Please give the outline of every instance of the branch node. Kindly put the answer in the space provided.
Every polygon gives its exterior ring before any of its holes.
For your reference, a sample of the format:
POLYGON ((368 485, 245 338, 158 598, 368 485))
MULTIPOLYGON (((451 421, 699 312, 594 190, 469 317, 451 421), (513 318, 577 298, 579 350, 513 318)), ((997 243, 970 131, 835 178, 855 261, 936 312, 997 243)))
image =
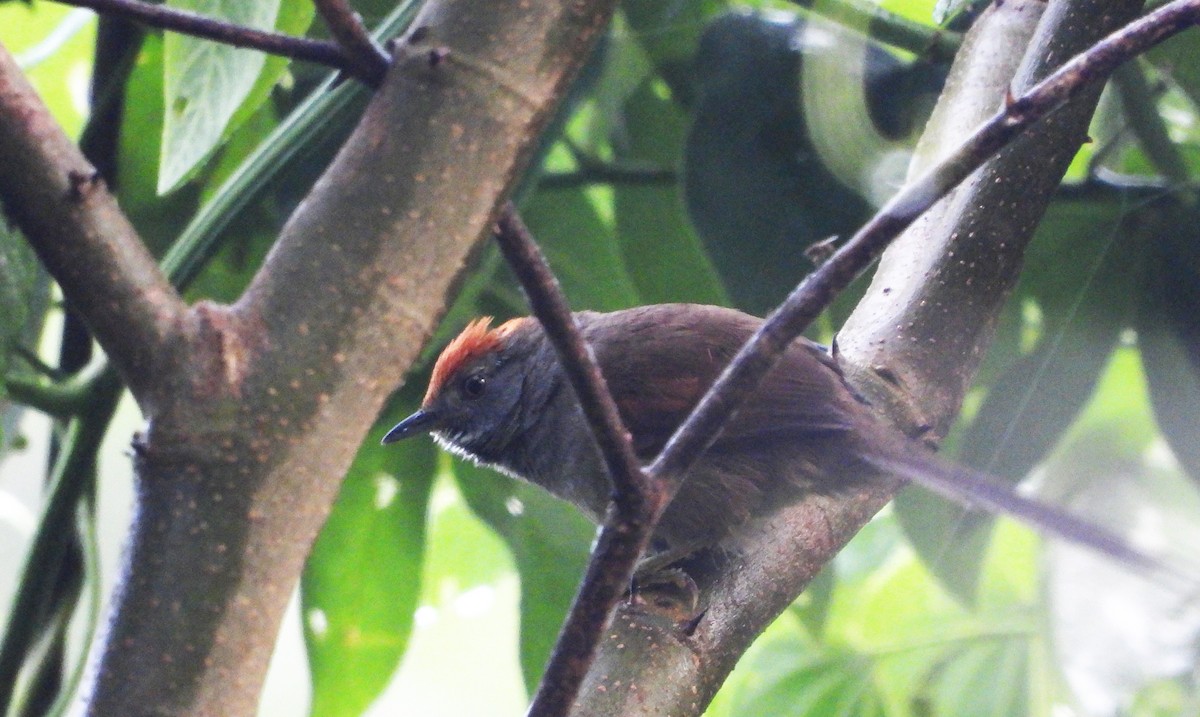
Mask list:
POLYGON ((68 173, 68 198, 74 202, 82 202, 98 191, 102 191, 105 187, 105 182, 100 172, 92 168, 86 171, 71 169, 68 173))
POLYGON ((428 51, 427 56, 427 61, 430 68, 435 68, 439 66, 450 56, 451 52, 449 48, 444 46, 439 46, 428 51))

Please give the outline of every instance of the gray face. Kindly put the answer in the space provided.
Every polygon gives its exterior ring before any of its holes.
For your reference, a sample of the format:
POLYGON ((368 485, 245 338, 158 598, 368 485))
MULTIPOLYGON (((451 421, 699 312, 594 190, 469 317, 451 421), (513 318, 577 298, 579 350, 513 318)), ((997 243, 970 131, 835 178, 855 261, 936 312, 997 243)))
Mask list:
POLYGON ((468 364, 451 376, 437 396, 424 410, 433 415, 432 433, 442 445, 452 451, 485 463, 503 465, 502 455, 512 439, 520 432, 520 405, 525 377, 517 362, 506 357, 501 353, 493 353, 482 357, 468 364))

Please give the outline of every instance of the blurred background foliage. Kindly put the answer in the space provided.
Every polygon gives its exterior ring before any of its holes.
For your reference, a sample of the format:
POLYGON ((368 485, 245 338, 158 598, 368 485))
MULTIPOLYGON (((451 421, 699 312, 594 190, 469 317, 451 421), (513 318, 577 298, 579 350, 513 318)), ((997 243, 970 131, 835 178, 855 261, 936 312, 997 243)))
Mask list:
MULTIPOLYGON (((853 232, 898 184, 957 42, 981 4, 927 0, 760 2, 627 0, 552 128, 519 197, 522 214, 542 243, 575 307, 603 310, 668 300, 719 303, 766 312, 813 266, 812 244, 853 232)), ((956 458, 1079 510, 1147 542, 1197 552, 1200 510, 1200 239, 1193 166, 1200 170, 1200 35, 1193 30, 1126 67, 1108 88, 1085 144, 1030 249, 1024 273, 947 449, 956 458)), ((1067 546, 1047 545, 1021 526, 962 511, 911 488, 865 530, 749 652, 710 708, 709 715, 1197 715, 1196 652, 1200 621, 1191 602, 1067 546)), ((538 678, 586 560, 593 529, 571 509, 530 488, 440 454, 427 441, 381 449, 378 435, 417 404, 432 355, 471 316, 525 314, 524 300, 493 248, 488 246, 417 367, 365 440, 302 581, 299 609, 281 640, 263 714, 517 715, 538 678)), ((182 38, 36 0, 0 4, 0 41, 17 56, 51 109, 117 189, 122 205, 188 297, 232 301, 247 283, 288 214, 331 158, 368 99, 367 91, 317 68, 182 38)), ((118 412, 107 459, 66 429, 68 417, 100 414, 88 430, 104 432, 111 392, 80 333, 20 236, 0 225, 0 366, 4 412, 0 482, 0 615, 8 617, 0 658, 0 713, 15 716, 62 712, 75 686, 124 524, 129 461, 119 458, 138 417, 118 412)), ((298 34, 326 35, 307 0, 180 0, 174 4, 298 34)), ((383 39, 402 32, 416 4, 363 0, 354 6, 383 39)), ((863 288, 841 297, 812 335, 828 342, 863 288)))

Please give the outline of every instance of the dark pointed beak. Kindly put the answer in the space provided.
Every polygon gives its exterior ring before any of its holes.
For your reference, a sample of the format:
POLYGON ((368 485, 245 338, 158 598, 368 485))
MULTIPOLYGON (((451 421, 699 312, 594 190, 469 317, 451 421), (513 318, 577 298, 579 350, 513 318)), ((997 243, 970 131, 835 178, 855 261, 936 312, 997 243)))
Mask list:
POLYGON ((438 421, 438 417, 435 412, 422 409, 417 411, 396 425, 383 437, 381 444, 386 445, 418 434, 427 432, 434 429, 438 421))

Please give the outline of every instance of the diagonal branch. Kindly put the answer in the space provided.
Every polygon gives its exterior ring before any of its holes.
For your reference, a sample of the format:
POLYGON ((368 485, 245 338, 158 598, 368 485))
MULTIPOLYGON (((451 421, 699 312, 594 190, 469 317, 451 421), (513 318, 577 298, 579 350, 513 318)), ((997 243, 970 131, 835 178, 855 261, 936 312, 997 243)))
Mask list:
POLYGON ((566 715, 590 666, 610 613, 631 580, 635 563, 647 545, 660 510, 665 504, 663 493, 641 468, 608 387, 573 317, 558 282, 536 242, 510 202, 504 208, 497 225, 496 238, 505 257, 524 288, 534 314, 542 324, 578 397, 603 455, 614 485, 613 508, 609 511, 583 581, 528 713, 532 717, 566 715))
POLYGON ((811 323, 835 295, 868 267, 890 242, 936 202, 983 164, 988 158, 1042 118, 1111 73, 1123 63, 1174 34, 1200 22, 1200 0, 1177 0, 1111 34, 1086 52, 1076 56, 1021 97, 1007 100, 1006 105, 967 139, 959 148, 923 175, 907 185, 822 266, 808 276, 774 312, 740 352, 650 467, 651 474, 666 479, 676 489, 695 460, 709 447, 729 415, 736 411, 754 391, 788 346, 811 323))
POLYGON ((52 276, 59 282, 69 302, 83 317, 146 411, 155 388, 153 367, 172 350, 177 325, 186 308, 92 166, 60 128, 8 52, 0 46, 0 195, 7 217, 21 229, 52 276))
POLYGON ((282 33, 237 25, 223 20, 167 6, 136 0, 55 0, 64 4, 92 9, 100 13, 126 18, 154 27, 212 40, 236 47, 254 49, 267 53, 320 64, 339 70, 372 86, 377 86, 382 78, 382 72, 366 68, 357 57, 337 43, 293 36, 282 33))
POLYGON ((380 82, 390 63, 390 58, 381 46, 375 42, 362 22, 361 17, 355 13, 345 0, 315 0, 314 4, 334 37, 344 53, 357 67, 357 76, 371 78, 371 84, 376 85, 380 82))

